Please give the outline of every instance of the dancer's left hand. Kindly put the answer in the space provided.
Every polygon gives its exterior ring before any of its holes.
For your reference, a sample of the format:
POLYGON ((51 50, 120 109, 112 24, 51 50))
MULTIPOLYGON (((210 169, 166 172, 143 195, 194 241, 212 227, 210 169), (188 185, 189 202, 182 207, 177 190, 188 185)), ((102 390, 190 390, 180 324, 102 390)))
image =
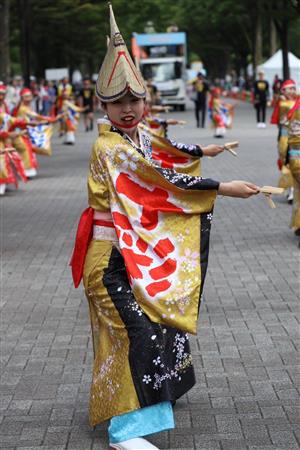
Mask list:
POLYGON ((201 147, 203 152, 204 157, 205 156, 214 157, 223 152, 224 150, 224 146, 214 145, 216 144, 212 144, 205 147, 201 147))
POLYGON ((167 119, 167 121, 166 121, 168 125, 182 125, 186 124, 186 121, 173 119, 167 119))

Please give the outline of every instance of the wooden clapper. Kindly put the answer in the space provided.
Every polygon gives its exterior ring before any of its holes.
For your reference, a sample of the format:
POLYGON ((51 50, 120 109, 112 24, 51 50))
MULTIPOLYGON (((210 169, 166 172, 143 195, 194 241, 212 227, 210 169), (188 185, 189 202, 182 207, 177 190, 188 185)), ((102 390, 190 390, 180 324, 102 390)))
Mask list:
POLYGON ((281 195, 284 193, 284 189, 282 188, 275 187, 269 186, 264 186, 260 188, 260 193, 264 194, 267 201, 269 205, 272 209, 276 208, 276 206, 271 197, 271 195, 281 195))

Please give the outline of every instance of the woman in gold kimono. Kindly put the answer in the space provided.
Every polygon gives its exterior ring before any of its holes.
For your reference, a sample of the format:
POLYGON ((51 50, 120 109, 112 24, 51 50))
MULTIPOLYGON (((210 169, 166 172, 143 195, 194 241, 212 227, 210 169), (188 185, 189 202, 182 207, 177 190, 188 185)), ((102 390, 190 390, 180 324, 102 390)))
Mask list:
POLYGON ((79 284, 82 277, 90 309, 94 349, 94 363, 90 402, 90 422, 92 426, 110 418, 108 433, 110 449, 127 450, 156 449, 144 436, 174 427, 172 404, 195 384, 195 379, 187 333, 196 333, 199 306, 208 259, 208 244, 213 205, 217 194, 246 198, 259 192, 257 186, 241 181, 222 183, 190 174, 202 153, 200 146, 175 148, 174 152, 189 159, 182 169, 179 164, 176 170, 156 163, 152 156, 151 136, 137 127, 144 115, 146 91, 143 80, 133 63, 117 26, 110 5, 111 38, 96 86, 96 91, 108 116, 99 126, 100 134, 93 147, 88 180, 89 208, 82 213, 71 263, 75 285, 79 284))
POLYGON ((281 89, 281 94, 275 106, 271 119, 271 123, 278 125, 278 166, 281 173, 278 186, 287 190, 288 190, 287 199, 290 204, 293 202, 293 178, 287 163, 288 141, 288 134, 289 122, 287 117, 289 112, 294 105, 297 97, 296 90, 296 84, 294 80, 290 79, 283 82, 281 89))
POLYGON ((288 137, 288 165, 292 175, 293 179, 294 192, 293 207, 291 222, 290 226, 294 229, 296 235, 300 237, 300 96, 298 96, 294 106, 289 112, 287 116, 289 122, 288 137))

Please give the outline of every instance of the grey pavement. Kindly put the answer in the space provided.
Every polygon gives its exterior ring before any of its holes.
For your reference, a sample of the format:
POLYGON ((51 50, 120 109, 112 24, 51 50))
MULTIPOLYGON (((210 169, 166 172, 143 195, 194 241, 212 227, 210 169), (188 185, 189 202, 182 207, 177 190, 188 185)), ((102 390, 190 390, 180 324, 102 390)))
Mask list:
MULTIPOLYGON (((198 384, 175 406, 177 428, 173 431, 152 436, 150 440, 161 449, 188 450, 290 450, 299 448, 299 360, 297 350, 299 343, 299 252, 297 239, 288 227, 291 210, 283 198, 274 199, 278 208, 271 210, 262 195, 246 200, 219 198, 216 205, 212 233, 209 269, 200 317, 198 336, 191 339, 198 384)), ((88 424, 88 403, 92 361, 91 338, 87 304, 81 287, 74 290, 68 265, 78 218, 87 205, 86 178, 90 149, 97 132, 85 134, 81 123, 75 147, 64 146, 54 137, 52 158, 40 158, 39 177, 17 190, 11 189, 1 201, 1 246, 3 252, 1 278, 1 324, 2 346, 0 441, 2 450, 107 449, 106 423, 91 429, 88 424)), ((203 174, 219 180, 248 179, 260 185, 276 185, 278 176, 276 165, 276 128, 270 125, 264 130, 256 128, 251 105, 240 104, 237 108, 234 126, 228 133, 227 141, 240 140, 239 158, 234 158, 228 153, 203 161, 203 174)), ((180 141, 198 143, 220 142, 212 138, 212 129, 195 129, 193 114, 190 110, 185 113, 172 113, 171 117, 179 117, 189 122, 184 128, 172 127, 170 135, 180 141)))

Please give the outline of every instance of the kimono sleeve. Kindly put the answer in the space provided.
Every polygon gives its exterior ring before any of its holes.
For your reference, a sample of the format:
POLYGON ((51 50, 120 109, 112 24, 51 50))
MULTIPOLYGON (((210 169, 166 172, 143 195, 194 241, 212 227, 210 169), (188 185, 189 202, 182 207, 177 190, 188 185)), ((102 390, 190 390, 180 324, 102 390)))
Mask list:
POLYGON ((97 140, 94 145, 92 150, 92 154, 90 160, 90 164, 88 178, 88 196, 89 206, 98 211, 110 211, 109 193, 108 186, 106 180, 106 172, 99 158, 99 145, 97 140))
POLYGON ((203 178, 200 176, 192 176, 183 173, 179 173, 174 170, 161 168, 156 168, 156 170, 160 172, 164 177, 166 179, 171 183, 180 188, 186 190, 213 190, 217 191, 219 188, 219 182, 212 179, 207 178, 203 178))
POLYGON ((191 156, 199 157, 200 159, 203 155, 203 152, 200 146, 199 145, 179 143, 175 141, 171 140, 169 140, 172 146, 181 151, 184 153, 188 154, 191 156))
POLYGON ((85 107, 80 107, 69 101, 67 101, 65 102, 68 107, 69 108, 73 110, 75 112, 79 113, 85 111, 85 107))
POLYGON ((15 130, 17 128, 24 129, 27 127, 28 123, 25 119, 20 119, 12 117, 10 118, 9 131, 11 132, 15 130))
POLYGON ((40 118, 41 116, 37 113, 34 111, 28 110, 27 112, 26 110, 26 115, 29 119, 36 120, 40 120, 40 118))

